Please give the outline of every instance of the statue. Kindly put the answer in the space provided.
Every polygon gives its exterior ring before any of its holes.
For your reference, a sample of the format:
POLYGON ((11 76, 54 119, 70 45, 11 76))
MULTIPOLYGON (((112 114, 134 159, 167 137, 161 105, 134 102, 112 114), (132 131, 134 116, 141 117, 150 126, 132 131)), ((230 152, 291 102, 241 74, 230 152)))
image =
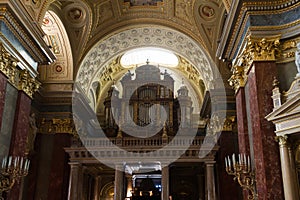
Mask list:
POLYGON ((300 77, 300 42, 298 42, 297 45, 297 49, 295 53, 295 65, 296 63, 298 73, 297 73, 296 77, 300 77))
POLYGON ((36 124, 35 113, 31 113, 29 117, 29 133, 27 139, 27 146, 26 151, 28 154, 34 150, 34 144, 36 136, 36 134, 38 129, 36 124))

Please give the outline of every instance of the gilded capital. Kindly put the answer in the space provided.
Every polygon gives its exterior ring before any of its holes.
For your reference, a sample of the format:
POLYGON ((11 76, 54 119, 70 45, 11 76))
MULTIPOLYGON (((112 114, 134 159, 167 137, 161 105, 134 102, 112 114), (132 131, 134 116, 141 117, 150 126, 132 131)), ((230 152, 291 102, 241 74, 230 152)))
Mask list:
POLYGON ((280 147, 287 147, 288 145, 288 139, 287 135, 283 135, 285 136, 276 136, 275 139, 279 144, 280 147))
POLYGON ((278 59, 280 56, 280 36, 271 37, 267 38, 266 37, 262 38, 257 38, 250 35, 247 38, 247 43, 245 51, 246 56, 252 60, 253 61, 275 61, 277 57, 278 59))
POLYGON ((31 76, 27 69, 23 69, 25 70, 20 71, 19 78, 19 82, 18 89, 24 91, 28 96, 32 98, 34 93, 37 91, 41 84, 41 83, 31 76))
POLYGON ((6 50, 3 44, 3 43, 0 42, 0 70, 2 73, 8 77, 9 81, 12 85, 17 86, 17 73, 18 71, 16 67, 17 67, 17 64, 18 60, 6 50))
POLYGON ((244 67, 237 65, 236 65, 231 68, 232 74, 232 75, 229 79, 229 81, 228 79, 230 85, 235 91, 236 93, 240 87, 244 87, 245 83, 245 76, 244 67))

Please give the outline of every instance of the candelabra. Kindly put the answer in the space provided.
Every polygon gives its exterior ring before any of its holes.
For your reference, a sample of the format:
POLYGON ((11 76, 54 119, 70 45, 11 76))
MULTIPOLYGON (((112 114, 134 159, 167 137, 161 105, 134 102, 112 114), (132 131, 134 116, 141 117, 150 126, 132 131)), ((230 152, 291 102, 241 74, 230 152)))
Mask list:
POLYGON ((236 162, 235 154, 233 154, 232 157, 232 162, 229 156, 225 157, 225 161, 226 171, 229 175, 234 175, 234 180, 237 180, 240 186, 245 190, 249 190, 248 200, 252 200, 257 199, 257 195, 255 192, 255 184, 254 186, 255 178, 255 173, 251 170, 250 157, 248 156, 246 160, 246 154, 240 154, 238 155, 238 159, 236 162))
POLYGON ((22 177, 26 176, 28 173, 30 162, 31 161, 27 159, 22 157, 16 157, 8 156, 10 157, 5 157, 3 158, 0 172, 0 200, 4 200, 2 196, 2 193, 7 191, 11 189, 16 181, 17 181, 22 177))

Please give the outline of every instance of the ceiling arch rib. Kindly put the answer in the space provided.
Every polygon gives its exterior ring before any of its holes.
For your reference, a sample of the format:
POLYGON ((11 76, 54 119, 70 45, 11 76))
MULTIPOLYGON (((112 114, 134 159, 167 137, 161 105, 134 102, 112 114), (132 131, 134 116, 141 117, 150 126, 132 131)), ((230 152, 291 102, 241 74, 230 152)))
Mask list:
POLYGON ((214 88, 213 79, 214 81, 214 76, 213 72, 217 72, 215 65, 200 45, 189 37, 175 30, 166 27, 158 26, 148 27, 134 28, 122 31, 109 36, 105 39, 100 41, 88 52, 80 66, 77 74, 76 83, 81 86, 81 89, 85 92, 86 96, 94 81, 98 79, 104 69, 103 66, 107 65, 111 60, 131 49, 142 47, 158 47, 167 49, 183 57, 195 66, 202 76, 205 86, 208 90, 214 88))

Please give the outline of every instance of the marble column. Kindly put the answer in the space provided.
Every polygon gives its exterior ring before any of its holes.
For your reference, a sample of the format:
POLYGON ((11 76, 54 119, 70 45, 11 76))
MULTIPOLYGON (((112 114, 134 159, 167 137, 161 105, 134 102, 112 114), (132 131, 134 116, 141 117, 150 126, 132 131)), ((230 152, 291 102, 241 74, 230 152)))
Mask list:
POLYGON ((239 198, 239 185, 234 181, 232 176, 228 175, 225 169, 225 157, 232 154, 237 152, 238 145, 237 144, 237 133, 233 133, 232 131, 222 131, 222 133, 216 133, 220 135, 220 136, 218 140, 219 148, 217 159, 218 165, 216 166, 218 174, 217 178, 219 186, 219 194, 222 198, 222 200, 238 200, 239 198), (232 194, 236 194, 237 195, 232 195, 232 194))
POLYGON ((49 179, 48 192, 48 198, 51 199, 65 199, 67 198, 66 193, 67 191, 63 188, 67 188, 68 176, 69 168, 68 161, 68 157, 65 153, 64 148, 66 147, 70 147, 71 143, 71 139, 72 135, 67 133, 56 133, 53 137, 53 142, 52 157, 50 165, 50 171, 48 181, 49 179))
POLYGON ((289 155, 291 166, 294 187, 294 191, 296 191, 297 192, 299 197, 300 197, 299 183, 299 179, 297 174, 297 170, 295 162, 295 155, 292 149, 291 145, 288 146, 289 154, 289 155))
POLYGON ((297 178, 292 176, 294 175, 292 171, 289 153, 287 138, 287 136, 278 136, 279 145, 280 153, 281 167, 283 182, 284 194, 285 200, 292 200, 299 199, 299 196, 298 191, 295 190, 294 181, 295 178, 297 178))
MULTIPOLYGON (((10 147, 10 155, 15 156, 25 156, 26 149, 27 143, 27 139, 29 132, 29 117, 31 109, 31 98, 22 91, 19 91, 18 94, 17 104, 16 106, 14 122, 12 135, 10 147)), ((8 195, 8 199, 11 200, 19 200, 21 193, 22 189, 21 188, 21 182, 16 182, 13 187, 10 191, 8 195)))
POLYGON ((5 101, 6 86, 7 82, 7 77, 3 74, 0 72, 0 129, 1 131, 2 120, 4 107, 5 101))
POLYGON ((265 116, 272 112, 273 108, 272 94, 273 84, 273 80, 277 73, 275 61, 254 61, 249 70, 247 82, 245 86, 245 94, 247 101, 248 128, 251 156, 254 160, 254 166, 256 174, 256 187, 259 200, 262 199, 274 199, 278 200, 283 199, 283 190, 281 173, 279 169, 280 167, 279 150, 274 139, 275 135, 274 131, 275 131, 273 124, 265 119, 265 116))
POLYGON ((81 200, 82 198, 83 174, 82 168, 82 164, 77 162, 72 162, 70 163, 69 163, 71 168, 70 171, 69 187, 68 196, 68 200, 81 200))
POLYGON ((245 154, 248 155, 250 154, 249 139, 248 131, 247 116, 246 106, 245 91, 244 87, 240 87, 236 94, 236 109, 237 119, 238 137, 239 149, 239 153, 245 154))
POLYGON ((101 181, 101 176, 97 176, 93 179, 95 179, 94 192, 94 200, 99 200, 100 198, 101 181))
POLYGON ((165 166, 162 170, 161 182, 162 190, 162 200, 169 200, 169 166, 165 166))
POLYGON ((206 200, 216 200, 215 180, 214 171, 214 167, 215 161, 207 161, 206 163, 205 161, 206 171, 206 200))
POLYGON ((123 200, 123 195, 124 197, 123 191, 124 187, 123 189, 124 183, 124 175, 123 166, 121 165, 117 165, 115 168, 115 177, 114 186, 115 184, 114 193, 114 200, 123 200))
MULTIPOLYGON (((236 107, 237 123, 238 135, 239 153, 247 155, 250 155, 250 153, 249 139, 248 130, 247 115, 246 104, 245 93, 245 89, 244 87, 240 87, 236 93, 235 97, 236 99, 236 107)), ((249 195, 247 190, 244 190, 242 191, 243 195, 243 199, 246 200, 248 199, 248 195, 249 195)))

